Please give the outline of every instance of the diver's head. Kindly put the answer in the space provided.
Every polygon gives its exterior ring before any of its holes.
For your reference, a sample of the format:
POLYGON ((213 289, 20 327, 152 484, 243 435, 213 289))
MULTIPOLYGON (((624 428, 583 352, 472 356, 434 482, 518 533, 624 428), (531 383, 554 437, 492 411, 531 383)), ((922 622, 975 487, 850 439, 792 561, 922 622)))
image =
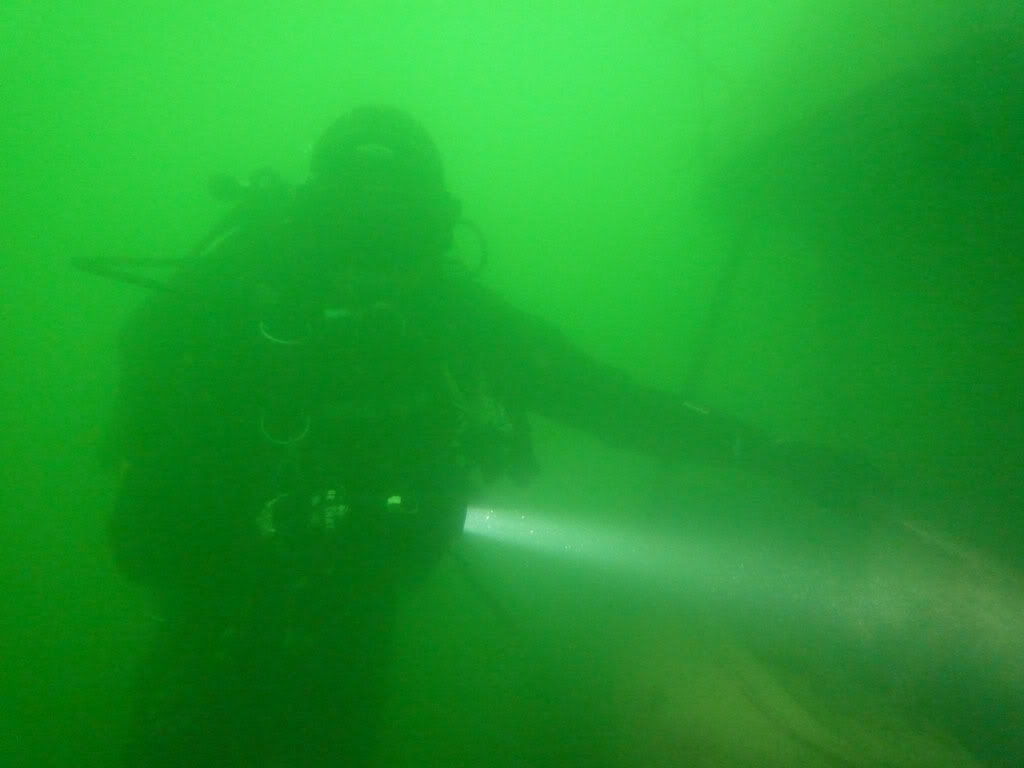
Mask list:
POLYGON ((451 245, 452 230, 459 213, 459 205, 445 189, 441 156, 426 130, 408 114, 394 107, 366 105, 355 109, 332 124, 317 141, 312 155, 309 178, 299 194, 299 214, 317 238, 317 248, 334 254, 384 266, 394 266, 440 255, 451 245))

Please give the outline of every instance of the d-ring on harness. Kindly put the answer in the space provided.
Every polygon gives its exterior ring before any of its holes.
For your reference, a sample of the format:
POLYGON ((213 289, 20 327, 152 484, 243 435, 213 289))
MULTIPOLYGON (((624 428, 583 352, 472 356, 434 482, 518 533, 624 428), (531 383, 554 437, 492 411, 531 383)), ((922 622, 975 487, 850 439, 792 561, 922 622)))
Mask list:
MULTIPOLYGON (((311 417, 308 412, 303 412, 301 420, 301 427, 294 433, 283 437, 271 434, 266 421, 266 408, 260 410, 259 427, 261 435, 269 442, 278 446, 291 446, 301 441, 308 435, 311 425, 311 417)), ((272 344, 290 347, 302 346, 308 342, 312 334, 311 329, 307 326, 305 334, 294 338, 286 338, 273 334, 268 328, 266 321, 260 320, 258 327, 261 337, 272 344)))

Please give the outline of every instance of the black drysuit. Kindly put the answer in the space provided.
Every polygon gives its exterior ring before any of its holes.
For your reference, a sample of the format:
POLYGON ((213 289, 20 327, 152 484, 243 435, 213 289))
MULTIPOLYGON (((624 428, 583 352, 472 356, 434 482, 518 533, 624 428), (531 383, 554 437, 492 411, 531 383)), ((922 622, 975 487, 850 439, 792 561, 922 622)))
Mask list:
POLYGON ((403 586, 427 570, 458 533, 475 477, 495 471, 527 473, 530 461, 525 415, 534 412, 593 433, 618 446, 658 456, 730 461, 744 430, 590 359, 545 323, 517 311, 459 270, 439 267, 346 304, 324 272, 256 256, 274 247, 237 237, 210 256, 194 261, 136 314, 124 335, 122 390, 112 445, 124 475, 111 527, 116 556, 124 571, 154 591, 165 617, 152 654, 142 666, 128 764, 133 766, 356 765, 369 763, 386 672, 395 599, 403 586))

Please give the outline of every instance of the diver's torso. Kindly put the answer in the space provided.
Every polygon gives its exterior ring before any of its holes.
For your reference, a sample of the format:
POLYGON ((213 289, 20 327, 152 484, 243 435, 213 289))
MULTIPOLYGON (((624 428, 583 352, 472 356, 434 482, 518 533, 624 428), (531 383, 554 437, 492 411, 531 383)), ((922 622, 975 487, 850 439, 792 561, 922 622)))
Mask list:
POLYGON ((213 422, 207 431, 213 442, 222 441, 226 467, 224 490, 237 498, 224 534, 249 540, 246 568, 258 575, 278 571, 283 580, 325 579, 365 559, 399 579, 424 570, 458 534, 475 481, 476 451, 483 431, 499 437, 506 430, 503 412, 490 395, 470 350, 456 343, 451 327, 459 321, 447 314, 441 280, 409 291, 382 285, 364 297, 336 287, 341 280, 335 275, 298 286, 268 283, 265 275, 232 267, 234 282, 213 291, 194 346, 190 384, 197 413, 213 422))

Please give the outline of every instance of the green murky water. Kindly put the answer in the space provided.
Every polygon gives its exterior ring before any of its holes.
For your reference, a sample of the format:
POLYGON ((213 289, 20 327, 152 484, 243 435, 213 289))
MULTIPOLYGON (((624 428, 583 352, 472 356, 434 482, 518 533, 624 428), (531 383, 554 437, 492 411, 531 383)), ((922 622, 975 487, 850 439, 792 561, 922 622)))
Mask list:
MULTIPOLYGON (((106 532, 118 478, 98 460, 117 389, 117 332, 148 291, 72 270, 73 258, 182 256, 225 209, 205 192, 209 175, 273 167, 292 183, 302 181, 314 139, 342 112, 367 101, 399 104, 428 126, 444 157, 448 186, 486 237, 491 257, 481 279, 517 306, 558 326, 578 348, 650 385, 714 406, 787 439, 834 446, 866 457, 892 480, 894 493, 837 514, 821 510, 783 481, 699 464, 665 465, 536 416, 533 441, 542 472, 527 488, 499 481, 474 500, 465 537, 424 583, 406 592, 398 612, 377 766, 1019 766, 1024 760, 1024 625, 1021 318, 1024 239, 1024 17, 1008 2, 912 2, 875 8, 858 3, 545 3, 521 6, 419 0, 395 5, 239 2, 137 6, 92 0, 57 6, 15 2, 0 8, 0 184, 4 351, 0 387, 3 611, 0 626, 0 764, 16 766, 115 766, 130 731, 134 673, 161 627, 149 596, 116 571, 106 532)), ((479 254, 474 236, 461 229, 455 243, 469 263, 479 254)))

